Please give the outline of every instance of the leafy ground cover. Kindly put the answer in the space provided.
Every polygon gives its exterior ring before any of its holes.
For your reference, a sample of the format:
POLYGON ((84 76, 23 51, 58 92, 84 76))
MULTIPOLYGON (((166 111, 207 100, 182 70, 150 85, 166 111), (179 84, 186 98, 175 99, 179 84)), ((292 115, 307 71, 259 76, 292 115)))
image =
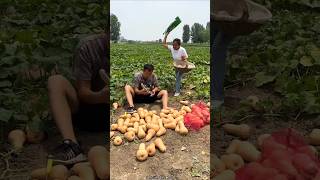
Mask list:
MULTIPOLYGON (((0 106, 0 154, 1 158, 0 165, 0 179, 29 179, 28 175, 33 168, 43 167, 46 163, 46 152, 56 146, 61 139, 59 135, 49 123, 48 102, 46 85, 47 79, 50 74, 60 73, 69 78, 71 70, 70 67, 74 52, 79 40, 88 35, 103 32, 106 26, 108 10, 108 5, 106 1, 94 0, 73 0, 67 1, 59 0, 55 1, 45 0, 23 0, 19 1, 11 0, 1 0, 0 5, 0 106), (10 147, 6 147, 7 133, 14 128, 26 128, 27 125, 29 129, 36 131, 46 131, 50 134, 48 139, 42 144, 27 144, 19 156, 11 156, 10 147), (39 153, 35 157, 35 152, 39 153)), ((84 142, 94 143, 92 144, 86 144, 84 148, 103 142, 96 137, 103 137, 103 134, 93 135, 81 133, 80 139, 84 142)))
MULTIPOLYGON (((136 43, 134 44, 111 44, 111 77, 110 88, 111 94, 110 98, 111 102, 120 102, 121 105, 125 102, 124 87, 126 83, 131 83, 133 79, 134 73, 142 70, 144 64, 149 63, 153 64, 155 67, 155 73, 157 74, 161 89, 166 89, 170 92, 174 92, 175 73, 170 52, 163 48, 161 44, 156 44, 136 43)), ((210 67, 210 62, 209 45, 197 44, 183 45, 186 49, 189 56, 189 61, 195 64, 196 68, 189 73, 184 78, 182 87, 184 96, 189 99, 203 99, 208 102, 210 95, 210 75, 209 71, 210 67), (193 92, 188 95, 188 91, 193 92)))
MULTIPOLYGON (((307 115, 320 113, 320 93, 319 89, 320 81, 320 37, 319 35, 320 23, 319 11, 301 5, 297 9, 296 3, 288 4, 286 8, 272 9, 273 17, 272 21, 264 25, 259 31, 255 32, 250 35, 237 38, 230 48, 228 60, 227 83, 227 89, 237 86, 252 86, 252 88, 257 88, 261 90, 267 91, 279 100, 275 101, 269 98, 261 100, 257 105, 261 107, 265 113, 276 113, 287 117, 291 116, 295 117, 298 113, 307 115)), ((279 6, 282 3, 278 2, 279 6)))
POLYGON ((40 126, 39 122, 48 119, 48 102, 46 88, 46 82, 49 75, 53 73, 60 73, 68 77, 70 76, 70 64, 72 60, 74 51, 79 40, 86 35, 103 32, 107 21, 107 5, 102 1, 78 0, 63 1, 25 0, 20 1, 4 0, 0 2, 0 60, 0 106, 1 140, 5 137, 7 130, 16 127, 24 128, 28 124, 36 128, 45 128, 40 126))

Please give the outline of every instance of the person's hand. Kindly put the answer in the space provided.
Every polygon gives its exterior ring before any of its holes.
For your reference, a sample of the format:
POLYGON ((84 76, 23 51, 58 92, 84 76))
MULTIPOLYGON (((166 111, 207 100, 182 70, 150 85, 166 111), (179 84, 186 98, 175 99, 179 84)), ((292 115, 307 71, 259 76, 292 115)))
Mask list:
POLYGON ((184 61, 186 60, 186 56, 181 56, 181 60, 184 61))
POLYGON ((150 96, 154 96, 156 93, 156 89, 153 89, 151 92, 150 96))
POLYGON ((149 95, 149 92, 147 90, 143 89, 140 91, 141 96, 142 95, 149 95))

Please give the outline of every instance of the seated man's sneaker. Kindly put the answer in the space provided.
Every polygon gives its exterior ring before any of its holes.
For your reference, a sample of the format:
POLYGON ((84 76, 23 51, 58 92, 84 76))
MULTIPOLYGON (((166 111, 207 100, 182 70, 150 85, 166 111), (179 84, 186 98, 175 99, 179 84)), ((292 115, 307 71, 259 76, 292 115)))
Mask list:
POLYGON ((180 93, 176 92, 174 95, 174 97, 176 97, 180 95, 180 93))
POLYGON ((131 114, 137 112, 135 108, 133 107, 129 107, 126 112, 131 114))
POLYGON ((82 150, 79 144, 76 143, 68 139, 67 139, 63 141, 61 145, 60 145, 55 149, 51 155, 52 155, 52 159, 55 164, 62 164, 67 165, 74 164, 80 162, 86 161, 87 159, 82 150))

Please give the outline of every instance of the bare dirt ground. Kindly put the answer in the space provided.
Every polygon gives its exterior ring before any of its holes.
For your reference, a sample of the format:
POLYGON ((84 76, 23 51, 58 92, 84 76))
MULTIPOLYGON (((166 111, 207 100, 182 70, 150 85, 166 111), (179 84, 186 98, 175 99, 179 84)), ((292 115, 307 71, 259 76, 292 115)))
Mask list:
MULTIPOLYGON (((172 130, 167 130, 167 133, 161 137, 167 147, 167 151, 164 154, 158 151, 154 157, 149 157, 146 161, 142 162, 137 161, 135 155, 140 143, 139 140, 130 143, 126 142, 124 145, 118 146, 111 145, 110 151, 111 179, 118 180, 139 180, 146 179, 144 180, 171 179, 179 180, 200 179, 209 179, 210 173, 210 166, 209 162, 210 156, 210 127, 208 125, 196 133, 192 131, 185 136, 181 136, 172 130)), ((145 108, 158 111, 162 108, 160 104, 153 104, 149 105, 140 105, 145 108)), ((119 110, 114 116, 113 120, 116 121, 116 117, 123 113, 123 110, 119 110)), ((180 108, 180 105, 171 103, 171 107, 180 108)), ((122 136, 118 131, 116 134, 122 136)))

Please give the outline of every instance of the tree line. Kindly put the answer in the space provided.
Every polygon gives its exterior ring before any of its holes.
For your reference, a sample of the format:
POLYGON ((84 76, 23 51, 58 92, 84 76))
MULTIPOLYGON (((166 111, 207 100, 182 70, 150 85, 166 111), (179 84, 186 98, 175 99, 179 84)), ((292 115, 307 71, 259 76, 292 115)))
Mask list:
MULTIPOLYGON (((210 22, 208 22, 205 28, 202 24, 198 23, 194 23, 191 27, 187 24, 186 23, 183 27, 182 41, 185 43, 187 43, 191 41, 193 43, 202 43, 209 42, 210 40, 210 22)), ((115 14, 111 14, 110 19, 110 27, 111 41, 116 42, 118 42, 120 39, 120 34, 121 36, 120 30, 121 24, 115 14)), ((161 39, 159 39, 159 42, 161 42, 161 39)))

